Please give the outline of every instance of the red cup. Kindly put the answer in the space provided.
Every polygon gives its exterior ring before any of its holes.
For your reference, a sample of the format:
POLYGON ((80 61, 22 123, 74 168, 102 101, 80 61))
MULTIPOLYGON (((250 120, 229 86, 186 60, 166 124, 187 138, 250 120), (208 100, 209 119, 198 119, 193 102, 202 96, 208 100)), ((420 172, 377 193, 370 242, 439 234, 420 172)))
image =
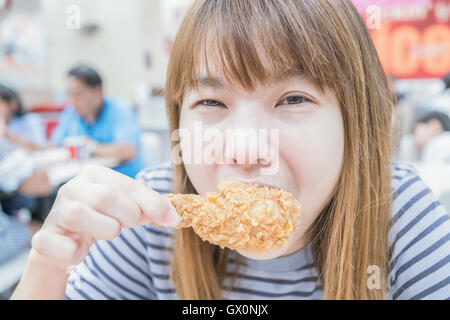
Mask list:
POLYGON ((70 158, 73 160, 77 159, 77 146, 70 145, 72 146, 68 146, 68 147, 70 154, 70 158))

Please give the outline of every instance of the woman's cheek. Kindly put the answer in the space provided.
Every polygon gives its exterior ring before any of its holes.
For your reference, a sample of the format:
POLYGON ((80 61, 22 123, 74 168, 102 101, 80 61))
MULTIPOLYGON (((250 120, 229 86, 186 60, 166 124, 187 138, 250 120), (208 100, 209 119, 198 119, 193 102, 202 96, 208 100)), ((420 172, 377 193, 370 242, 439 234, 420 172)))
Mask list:
POLYGON ((338 115, 331 116, 323 117, 319 120, 309 122, 292 130, 285 132, 280 140, 280 144, 283 156, 287 164, 294 176, 294 181, 297 187, 298 199, 301 202, 303 221, 301 228, 300 234, 304 232, 314 221, 328 202, 336 185, 340 175, 343 158, 344 141, 343 140, 343 128, 338 115))

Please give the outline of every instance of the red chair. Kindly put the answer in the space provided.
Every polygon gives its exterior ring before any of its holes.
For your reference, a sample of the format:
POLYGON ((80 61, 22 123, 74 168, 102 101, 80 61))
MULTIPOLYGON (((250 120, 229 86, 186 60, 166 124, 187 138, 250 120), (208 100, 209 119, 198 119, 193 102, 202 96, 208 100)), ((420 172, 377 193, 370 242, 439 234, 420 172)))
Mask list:
POLYGON ((60 114, 64 109, 66 105, 40 104, 41 105, 36 105, 31 108, 31 112, 39 114, 42 118, 44 122, 46 134, 46 139, 50 139, 52 133, 57 126, 60 114))

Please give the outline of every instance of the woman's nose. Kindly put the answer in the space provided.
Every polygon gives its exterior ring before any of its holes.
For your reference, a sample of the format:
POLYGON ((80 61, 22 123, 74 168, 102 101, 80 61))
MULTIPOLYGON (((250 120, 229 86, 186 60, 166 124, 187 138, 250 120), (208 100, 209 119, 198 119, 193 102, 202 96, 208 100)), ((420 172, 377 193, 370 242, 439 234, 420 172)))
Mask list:
POLYGON ((245 101, 245 106, 235 109, 237 110, 227 123, 231 127, 225 128, 225 163, 234 165, 247 166, 266 167, 270 166, 275 162, 274 158, 278 158, 279 146, 279 134, 278 129, 270 129, 273 119, 267 116, 264 111, 264 107, 259 103, 253 103, 250 101, 245 101))
POLYGON ((264 166, 270 165, 272 156, 273 149, 268 138, 269 129, 258 129, 248 128, 246 129, 235 129, 227 131, 225 142, 225 163, 229 164, 245 166, 255 165, 264 166))

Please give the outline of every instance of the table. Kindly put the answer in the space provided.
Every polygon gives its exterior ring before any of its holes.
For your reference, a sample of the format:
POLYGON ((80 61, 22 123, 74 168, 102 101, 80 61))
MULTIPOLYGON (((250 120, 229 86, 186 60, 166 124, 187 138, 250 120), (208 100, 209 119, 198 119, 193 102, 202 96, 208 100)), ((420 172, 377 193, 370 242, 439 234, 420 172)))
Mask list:
POLYGON ((74 160, 70 159, 70 154, 68 150, 64 148, 55 148, 46 150, 38 151, 31 153, 31 156, 36 166, 42 168, 46 169, 49 181, 52 186, 57 187, 74 177, 87 165, 96 165, 113 168, 119 165, 121 162, 114 158, 98 157, 93 157, 83 160, 74 160))

